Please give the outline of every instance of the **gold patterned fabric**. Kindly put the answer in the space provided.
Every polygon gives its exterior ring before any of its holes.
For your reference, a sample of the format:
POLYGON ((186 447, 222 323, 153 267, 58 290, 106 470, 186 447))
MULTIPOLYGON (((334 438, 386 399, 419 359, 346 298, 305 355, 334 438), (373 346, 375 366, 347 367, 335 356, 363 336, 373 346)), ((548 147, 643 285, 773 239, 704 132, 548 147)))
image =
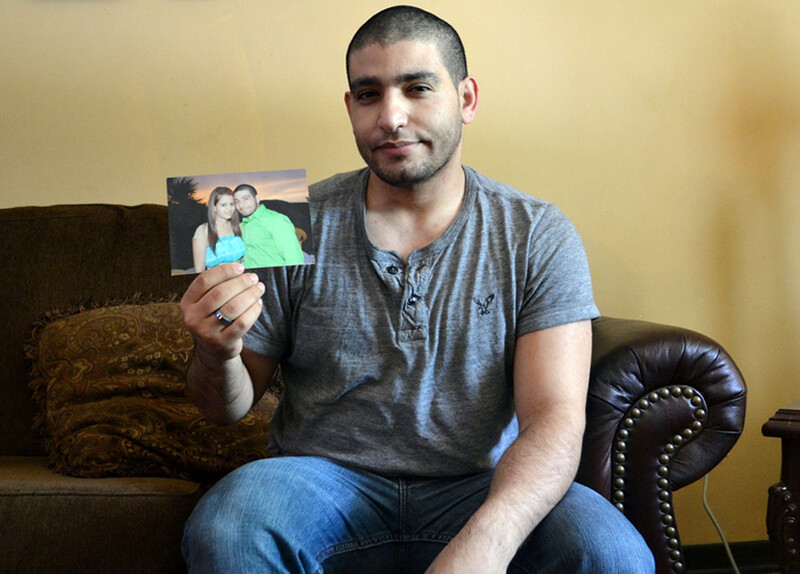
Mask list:
POLYGON ((221 427, 209 424, 186 397, 185 376, 193 352, 193 340, 183 324, 178 303, 167 302, 141 305, 117 305, 83 311, 53 320, 36 330, 27 354, 33 363, 31 386, 40 409, 35 425, 43 434, 51 468, 60 473, 82 477, 131 476, 162 476, 203 481, 214 480, 244 463, 267 456, 269 421, 277 404, 277 397, 268 392, 255 410, 234 426, 221 427))

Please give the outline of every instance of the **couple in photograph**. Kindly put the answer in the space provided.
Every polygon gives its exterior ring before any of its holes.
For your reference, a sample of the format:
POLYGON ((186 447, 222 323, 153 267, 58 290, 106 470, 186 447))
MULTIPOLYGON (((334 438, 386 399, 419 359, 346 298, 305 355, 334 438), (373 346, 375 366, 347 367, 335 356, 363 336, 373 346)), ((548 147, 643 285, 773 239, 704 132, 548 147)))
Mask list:
POLYGON ((296 233, 294 225, 287 216, 268 209, 260 203, 256 189, 248 184, 240 184, 234 190, 221 186, 213 190, 208 201, 208 222, 198 226, 192 240, 194 270, 198 273, 224 263, 243 262, 246 268, 253 268, 304 264, 304 257, 296 233))

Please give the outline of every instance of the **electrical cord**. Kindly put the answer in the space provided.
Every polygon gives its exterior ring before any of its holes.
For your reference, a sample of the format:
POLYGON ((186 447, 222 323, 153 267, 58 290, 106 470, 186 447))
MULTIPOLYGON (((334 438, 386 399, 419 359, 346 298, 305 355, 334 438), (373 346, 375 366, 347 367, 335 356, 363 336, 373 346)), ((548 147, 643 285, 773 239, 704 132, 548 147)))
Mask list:
POLYGON ((709 480, 709 474, 705 474, 702 496, 702 499, 705 510, 715 527, 721 539, 732 567, 735 574, 740 574, 740 572, 734 558, 724 533, 719 523, 712 512, 707 499, 707 492, 709 480))

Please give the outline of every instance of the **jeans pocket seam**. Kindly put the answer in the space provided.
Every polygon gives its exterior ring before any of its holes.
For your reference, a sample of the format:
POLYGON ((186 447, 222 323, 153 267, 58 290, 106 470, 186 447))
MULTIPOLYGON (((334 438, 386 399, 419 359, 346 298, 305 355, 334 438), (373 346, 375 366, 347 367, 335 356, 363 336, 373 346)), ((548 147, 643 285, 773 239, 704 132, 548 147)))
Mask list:
POLYGON ((340 543, 327 547, 317 554, 316 559, 320 563, 335 555, 341 554, 355 550, 361 550, 379 546, 385 544, 400 541, 396 535, 385 535, 340 543))

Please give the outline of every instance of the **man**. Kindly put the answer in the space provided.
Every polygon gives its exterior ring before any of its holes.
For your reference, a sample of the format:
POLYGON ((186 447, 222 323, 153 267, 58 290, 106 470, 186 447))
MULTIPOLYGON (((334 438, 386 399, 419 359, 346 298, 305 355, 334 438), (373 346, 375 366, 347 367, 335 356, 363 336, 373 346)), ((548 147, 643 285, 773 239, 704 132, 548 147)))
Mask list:
POLYGON ((449 24, 418 8, 398 7, 379 12, 358 30, 346 54, 349 88, 345 101, 358 148, 369 168, 311 185, 310 197, 317 241, 317 266, 247 274, 233 264, 202 274, 186 292, 181 305, 198 347, 187 379, 191 396, 211 421, 230 424, 244 416, 259 399, 279 362, 287 387, 271 427, 270 446, 276 456, 238 468, 207 492, 187 524, 183 550, 191 572, 347 572, 352 573, 653 572, 653 557, 636 531, 616 509, 595 492, 573 483, 581 449, 591 344, 590 319, 597 316, 584 251, 575 229, 555 207, 505 186, 461 165, 462 127, 473 121, 478 105, 478 83, 468 75, 461 40, 449 24))
POLYGON ((248 184, 240 184, 234 189, 235 205, 242 218, 241 227, 245 251, 244 265, 247 269, 266 267, 294 265, 303 265, 304 257, 293 224, 287 216, 268 209, 260 203, 256 189, 248 184))

